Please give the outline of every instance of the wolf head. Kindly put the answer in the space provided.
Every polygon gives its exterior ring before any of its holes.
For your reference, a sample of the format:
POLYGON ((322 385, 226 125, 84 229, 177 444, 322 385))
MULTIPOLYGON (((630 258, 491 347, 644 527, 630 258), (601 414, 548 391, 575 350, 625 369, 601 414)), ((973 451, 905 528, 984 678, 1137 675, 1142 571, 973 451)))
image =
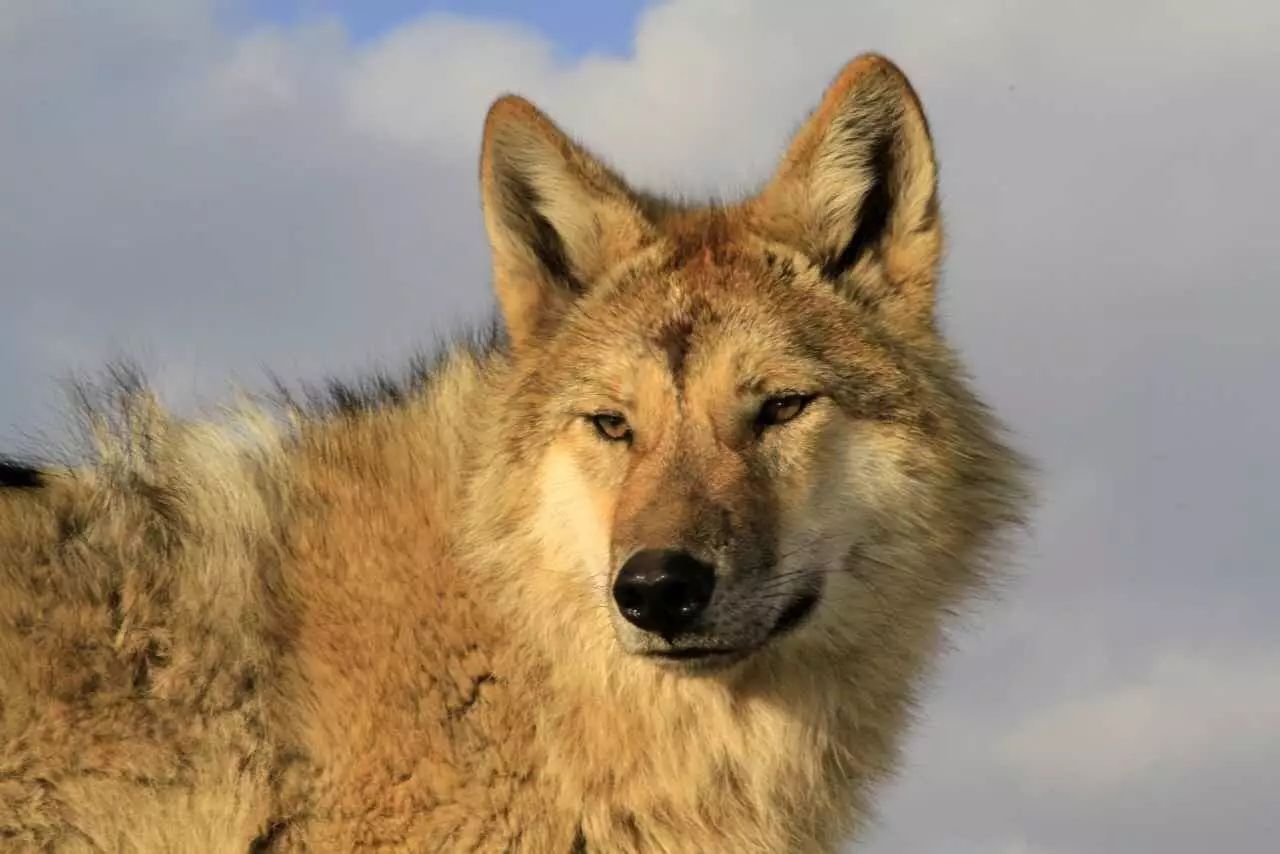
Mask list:
POLYGON ((1016 516, 1021 493, 1018 460, 997 441, 997 427, 968 391, 935 325, 935 283, 943 244, 934 153, 922 106, 901 71, 882 57, 864 56, 847 65, 794 138, 773 178, 755 196, 735 205, 684 207, 639 192, 559 130, 530 103, 510 95, 495 102, 486 119, 481 165, 484 216, 493 252, 496 290, 509 335, 514 379, 504 406, 509 472, 527 471, 528 481, 508 484, 507 530, 523 530, 540 554, 535 566, 512 569, 546 607, 580 624, 607 618, 616 650, 680 671, 716 671, 757 656, 816 644, 848 651, 891 633, 930 632, 936 614, 979 581, 982 554, 1001 524, 1016 516))

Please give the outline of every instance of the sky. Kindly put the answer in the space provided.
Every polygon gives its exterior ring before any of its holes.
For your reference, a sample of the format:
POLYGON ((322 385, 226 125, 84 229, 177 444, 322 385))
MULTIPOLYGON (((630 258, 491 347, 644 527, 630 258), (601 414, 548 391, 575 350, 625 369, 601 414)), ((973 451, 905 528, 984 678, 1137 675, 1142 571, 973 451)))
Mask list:
POLYGON ((224 398, 230 383, 261 388, 267 370, 298 381, 398 364, 439 333, 486 316, 493 302, 475 178, 481 119, 494 95, 524 93, 640 186, 694 195, 743 193, 767 177, 785 142, 844 61, 867 49, 889 54, 920 91, 936 137, 950 241, 940 312, 983 393, 1042 467, 1041 503, 1004 595, 963 623, 927 699, 898 780, 882 792, 880 816, 857 850, 874 854, 1180 854, 1272 852, 1280 835, 1280 483, 1276 235, 1280 192, 1279 5, 1238 0, 1041 3, 929 0, 670 0, 661 4, 276 0, 123 0, 110 6, 58 0, 0 0, 0 406, 0 448, 22 451, 58 429, 61 379, 123 354, 140 361, 167 402, 182 411, 224 398))
POLYGON ((591 52, 622 56, 629 54, 636 20, 646 4, 641 0, 611 0, 605 4, 580 0, 542 0, 532 3, 527 0, 439 0, 345 0, 243 0, 238 4, 222 6, 223 21, 244 32, 265 22, 290 27, 324 16, 338 18, 348 39, 357 44, 379 39, 406 22, 434 13, 464 14, 472 18, 517 20, 544 34, 557 56, 570 60, 591 52))

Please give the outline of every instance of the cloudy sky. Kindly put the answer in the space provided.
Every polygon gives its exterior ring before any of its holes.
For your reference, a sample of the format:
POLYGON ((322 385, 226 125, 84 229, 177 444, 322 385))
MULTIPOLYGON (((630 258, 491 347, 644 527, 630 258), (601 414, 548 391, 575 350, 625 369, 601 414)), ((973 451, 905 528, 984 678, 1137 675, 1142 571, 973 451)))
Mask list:
POLYGON ((0 0, 0 447, 21 448, 58 423, 58 379, 124 353, 140 359, 168 400, 182 409, 221 396, 230 382, 260 386, 265 367, 296 380, 396 363, 434 335, 489 311, 488 270, 474 177, 481 119, 492 97, 508 89, 526 94, 645 187, 733 194, 765 178, 787 137, 846 59, 871 48, 898 59, 922 93, 939 145, 951 244, 943 305, 946 324, 986 393, 1044 468, 1044 504, 1018 561, 1022 577, 956 639, 866 851, 876 854, 1045 854, 1271 852, 1280 836, 1280 394, 1280 301, 1275 254, 1280 188, 1279 5, 1247 0, 1038 3, 881 0, 608 2, 245 0, 0 0))

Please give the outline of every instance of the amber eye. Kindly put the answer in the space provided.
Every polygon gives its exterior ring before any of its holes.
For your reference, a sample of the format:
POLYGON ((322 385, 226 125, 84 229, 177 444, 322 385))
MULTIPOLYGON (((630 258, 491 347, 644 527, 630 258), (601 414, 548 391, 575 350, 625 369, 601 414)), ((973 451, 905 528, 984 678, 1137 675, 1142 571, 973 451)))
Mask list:
POLYGON ((601 437, 609 441, 617 442, 630 440, 632 435, 631 429, 625 418, 621 415, 616 413, 597 413, 589 418, 601 437))
POLYGON ((768 399, 761 407, 757 416, 757 424, 760 428, 784 424, 798 417, 813 399, 815 395, 797 394, 783 395, 768 399))

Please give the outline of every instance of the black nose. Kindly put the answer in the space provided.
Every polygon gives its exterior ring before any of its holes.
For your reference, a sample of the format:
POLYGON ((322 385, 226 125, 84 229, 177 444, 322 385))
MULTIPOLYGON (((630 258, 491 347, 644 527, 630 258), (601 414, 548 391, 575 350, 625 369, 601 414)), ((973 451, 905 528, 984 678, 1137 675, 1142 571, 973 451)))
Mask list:
POLYGON ((714 567, 685 552, 670 550, 650 549, 637 552, 622 567, 613 586, 614 598, 621 612, 627 620, 641 629, 659 634, 669 640, 693 625, 710 602, 715 583, 714 567))

